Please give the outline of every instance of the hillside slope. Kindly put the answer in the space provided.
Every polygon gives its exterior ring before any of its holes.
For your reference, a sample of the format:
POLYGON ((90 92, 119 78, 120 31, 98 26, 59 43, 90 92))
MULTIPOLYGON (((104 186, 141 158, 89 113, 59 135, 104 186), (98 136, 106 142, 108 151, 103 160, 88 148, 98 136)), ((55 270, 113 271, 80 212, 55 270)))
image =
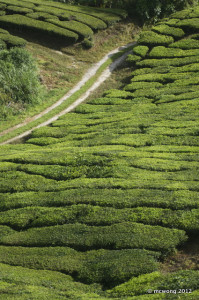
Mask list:
POLYGON ((199 228, 199 184, 198 179, 199 155, 198 123, 199 45, 199 7, 179 12, 162 21, 150 31, 142 33, 133 55, 128 57, 128 62, 132 69, 132 81, 121 90, 109 90, 102 97, 77 107, 74 112, 62 117, 50 126, 36 130, 25 144, 2 146, 0 152, 0 198, 1 215, 0 256, 2 275, 2 299, 12 299, 13 295, 21 299, 123 299, 199 299, 198 270, 183 270, 168 274, 162 273, 159 262, 185 244, 193 234, 197 235, 199 228), (160 293, 153 292, 160 289, 160 293))

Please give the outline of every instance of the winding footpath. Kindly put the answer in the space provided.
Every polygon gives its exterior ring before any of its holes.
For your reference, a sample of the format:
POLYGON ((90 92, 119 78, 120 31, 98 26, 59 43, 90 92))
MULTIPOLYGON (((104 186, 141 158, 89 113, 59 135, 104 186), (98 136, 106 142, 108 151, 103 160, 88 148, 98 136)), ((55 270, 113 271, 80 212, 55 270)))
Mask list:
MULTIPOLYGON (((41 127, 46 126, 57 120, 60 117, 70 112, 79 105, 86 99, 88 98, 90 94, 100 86, 111 74, 117 67, 123 63, 126 58, 132 51, 133 50, 127 51, 118 58, 111 63, 102 73, 100 73, 98 78, 94 84, 84 93, 75 101, 65 109, 51 117, 47 121, 43 122, 36 126, 16 136, 1 143, 0 144, 1 145, 9 144, 27 136, 31 134, 32 131, 41 127)), ((40 113, 28 119, 23 122, 1 132, 0 136, 4 136, 9 133, 30 123, 40 118, 62 104, 62 103, 68 99, 88 82, 96 73, 103 64, 110 58, 114 55, 136 44, 136 42, 133 42, 126 45, 111 51, 102 58, 99 62, 95 64, 89 69, 78 83, 71 90, 55 103, 40 113)))

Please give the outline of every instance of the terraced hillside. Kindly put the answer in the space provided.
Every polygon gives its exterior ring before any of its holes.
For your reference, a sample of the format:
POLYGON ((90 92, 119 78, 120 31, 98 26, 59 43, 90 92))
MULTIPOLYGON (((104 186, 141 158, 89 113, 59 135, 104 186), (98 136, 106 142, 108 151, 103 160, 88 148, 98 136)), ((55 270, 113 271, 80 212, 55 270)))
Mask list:
MULTIPOLYGON (((41 36, 41 39, 50 39, 55 38, 56 42, 60 42, 64 45, 76 43, 86 39, 85 44, 86 42, 87 47, 92 45, 92 40, 94 32, 104 29, 116 22, 126 17, 126 13, 122 10, 108 10, 98 9, 81 6, 76 6, 68 5, 51 1, 33 0, 0 0, 0 27, 14 31, 17 34, 21 32, 33 35, 41 36)), ((0 37, 3 41, 1 33, 0 37)))
POLYGON ((199 233, 199 188, 198 177, 199 155, 198 123, 199 45, 199 7, 195 8, 179 12, 162 21, 150 31, 146 31, 141 34, 138 45, 134 49, 134 55, 128 57, 128 62, 132 69, 132 81, 121 90, 109 90, 102 97, 81 105, 73 112, 61 118, 50 126, 39 129, 23 144, 2 146, 0 154, 0 188, 1 206, 0 222, 1 230, 0 241, 1 283, 2 299, 81 299, 199 299, 198 270, 183 270, 165 274, 161 272, 160 262, 179 247, 188 242, 188 238, 199 233), (166 290, 171 292, 157 294, 154 290, 166 290))

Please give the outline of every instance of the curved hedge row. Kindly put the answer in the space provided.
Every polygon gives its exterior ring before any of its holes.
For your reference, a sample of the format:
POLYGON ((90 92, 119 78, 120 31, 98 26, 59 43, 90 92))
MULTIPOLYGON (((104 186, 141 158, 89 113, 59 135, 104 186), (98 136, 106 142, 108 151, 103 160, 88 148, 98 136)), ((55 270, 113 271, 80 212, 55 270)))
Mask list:
POLYGON ((0 8, 0 16, 5 18, 1 18, 0 23, 1 26, 7 28, 13 28, 20 31, 22 29, 28 32, 32 31, 44 35, 49 35, 64 39, 67 37, 66 43, 74 43, 79 39, 89 38, 90 40, 93 36, 93 30, 95 31, 106 28, 116 22, 117 22, 127 15, 121 9, 121 11, 98 9, 82 6, 74 6, 48 1, 44 2, 35 0, 36 1, 2 0, 0 8), (52 22, 55 26, 51 25, 52 22), (76 35, 73 34, 75 31, 76 35))
POLYGON ((73 43, 77 41, 78 37, 78 35, 66 29, 61 28, 55 25, 45 22, 41 21, 37 21, 33 19, 28 18, 28 17, 16 14, 16 15, 1 16, 0 19, 0 24, 1 26, 9 29, 9 28, 13 28, 27 32, 30 30, 33 32, 38 32, 36 33, 42 34, 61 39, 65 39, 65 41, 69 43, 73 43))

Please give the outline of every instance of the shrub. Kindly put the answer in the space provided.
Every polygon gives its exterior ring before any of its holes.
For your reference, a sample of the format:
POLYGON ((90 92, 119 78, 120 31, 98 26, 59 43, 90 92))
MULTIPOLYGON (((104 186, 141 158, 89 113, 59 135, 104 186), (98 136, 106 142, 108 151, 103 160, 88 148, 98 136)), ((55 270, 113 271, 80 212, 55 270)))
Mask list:
MULTIPOLYGON (((12 266, 4 264, 1 264, 1 274, 2 278, 1 285, 1 292, 5 295, 5 299, 10 297, 22 298, 25 294, 25 300, 28 292, 28 297, 32 297, 36 299, 43 298, 44 300, 47 296, 52 299, 63 299, 67 297, 69 299, 74 299, 74 297, 89 297, 86 299, 91 299, 90 297, 97 297, 97 294, 93 294, 101 291, 101 287, 96 285, 89 285, 89 286, 79 282, 74 282, 71 276, 60 273, 60 272, 44 270, 38 270, 30 269, 18 266, 12 266), (4 280, 6 284, 4 291, 2 284, 4 280)), ((21 249, 24 254, 26 249, 21 249)))
POLYGON ((140 57, 145 57, 149 50, 150 49, 146 46, 137 46, 133 48, 133 52, 137 55, 142 56, 140 57))
POLYGON ((12 28, 14 27, 19 30, 24 29, 22 30, 29 32, 31 29, 31 31, 44 34, 45 36, 48 35, 56 37, 61 39, 65 39, 66 44, 67 43, 73 43, 77 41, 78 37, 79 36, 75 33, 66 29, 61 28, 53 24, 47 23, 42 21, 34 20, 22 15, 7 15, 9 16, 4 16, 0 17, 0 22, 1 26, 8 28, 12 28))
POLYGON ((82 43, 82 44, 85 49, 89 49, 93 47, 94 43, 93 41, 87 38, 85 38, 82 43))
POLYGON ((4 16, 6 14, 5 11, 0 11, 0 16, 4 16))
MULTIPOLYGON (((45 5, 43 5, 43 1, 40 2, 41 6, 39 6, 34 10, 38 10, 41 11, 41 9, 46 11, 50 13, 50 9, 52 12, 53 10, 58 12, 58 8, 60 12, 62 10, 63 17, 64 16, 66 12, 68 15, 68 11, 69 11, 71 15, 73 12, 78 13, 85 14, 99 19, 103 21, 103 23, 107 24, 109 26, 116 22, 120 21, 121 20, 121 16, 118 15, 111 11, 106 10, 106 11, 98 9, 80 6, 74 6, 65 4, 61 4, 49 2, 49 5, 47 1, 46 0, 45 5)), ((102 22, 100 22, 101 25, 99 26, 102 26, 102 22)))
POLYGON ((161 59, 146 59, 142 61, 136 63, 137 67, 147 67, 151 68, 158 67, 168 67, 173 66, 177 67, 180 66, 184 66, 193 63, 198 63, 199 61, 199 57, 197 56, 192 56, 190 57, 177 58, 173 58, 167 59, 169 58, 161 59))
MULTIPOLYGON (((150 274, 141 275, 140 277, 130 279, 129 281, 121 285, 114 288, 107 293, 111 296, 122 298, 136 295, 137 299, 140 299, 138 295, 145 295, 147 289, 158 290, 176 290, 176 286, 179 289, 187 289, 193 290, 198 289, 198 280, 199 272, 196 270, 182 270, 168 274, 163 274, 159 272, 154 272, 150 274)), ((166 295, 165 299, 168 299, 168 295, 166 295)), ((182 294, 183 299, 190 297, 188 296, 184 298, 182 294)), ((170 299, 173 299, 172 295, 170 299)))
POLYGON ((163 45, 167 45, 173 42, 175 42, 174 41, 173 37, 166 35, 159 34, 155 32, 151 31, 143 31, 140 35, 138 42, 140 44, 142 44, 148 46, 163 45))
POLYGON ((6 6, 6 4, 0 3, 0 10, 5 10, 6 6))
POLYGON ((54 192, 23 192, 11 194, 7 193, 1 195, 2 200, 0 206, 2 210, 6 210, 15 208, 36 206, 55 207, 72 205, 77 204, 85 204, 96 205, 101 207, 128 208, 138 207, 142 206, 155 207, 177 209, 184 209, 199 208, 198 201, 198 196, 197 192, 191 191, 176 191, 178 192, 171 191, 139 189, 131 190, 128 189, 124 190, 113 189, 113 188, 101 190, 100 196, 98 189, 80 188, 82 189, 77 189, 54 192))
POLYGON ((199 49, 199 41, 196 40, 191 38, 186 38, 188 39, 183 39, 169 45, 169 47, 173 48, 188 49, 199 49))
POLYGON ((0 223, 2 225, 7 225, 18 230, 23 230, 32 227, 37 227, 59 225, 74 223, 81 223, 94 226, 105 226, 123 222, 133 222, 142 223, 150 225, 158 225, 173 228, 182 229, 188 232, 196 232, 199 228, 199 223, 198 219, 199 215, 199 209, 194 209, 187 211, 156 208, 144 207, 121 209, 117 209, 109 207, 102 207, 83 204, 78 204, 63 208, 34 207, 22 208, 6 211, 0 213, 1 218, 0 223))
POLYGON ((89 27, 86 25, 79 22, 73 20, 69 21, 61 21, 54 19, 48 19, 47 21, 54 24, 59 26, 59 27, 68 29, 75 32, 82 37, 87 38, 91 38, 93 36, 93 32, 90 27, 89 27))
POLYGON ((44 12, 32 12, 34 13, 30 13, 26 14, 27 17, 40 20, 43 21, 47 20, 48 19, 57 19, 58 21, 58 17, 54 15, 52 15, 48 13, 44 12))
POLYGON ((0 2, 5 3, 6 7, 8 5, 10 5, 18 7, 22 7, 32 9, 35 7, 35 4, 31 3, 31 1, 25 1, 21 2, 20 0, 3 0, 0 2))
POLYGON ((199 19, 197 18, 193 18, 189 19, 184 19, 180 21, 177 23, 178 27, 181 27, 185 29, 183 30, 187 30, 189 32, 190 30, 192 34, 194 30, 195 31, 198 31, 199 27, 199 19))
POLYGON ((185 232, 177 229, 170 229, 157 226, 152 226, 129 222, 116 224, 109 226, 92 226, 92 227, 78 223, 39 228, 31 228, 26 231, 7 234, 1 238, 0 243, 5 245, 22 246, 67 246, 79 250, 104 248, 105 249, 110 248, 110 244, 112 249, 141 248, 159 251, 171 250, 181 243, 186 241, 187 238, 185 232), (49 241, 49 234, 51 238, 49 241))
POLYGON ((38 13, 47 13, 51 16, 53 16, 48 19, 52 19, 54 15, 60 18, 60 20, 74 20, 78 21, 87 25, 92 29, 96 30, 100 29, 104 29, 108 27, 107 26, 105 22, 96 16, 89 15, 84 13, 80 13, 77 11, 71 11, 69 7, 69 10, 65 10, 53 7, 47 6, 39 6, 35 9, 37 12, 38 13))
POLYGON ((6 11, 10 14, 23 14, 32 13, 33 11, 32 9, 24 7, 21 7, 9 5, 6 7, 6 11))
POLYGON ((6 43, 2 40, 0 38, 0 51, 6 49, 7 48, 6 43))
MULTIPOLYGON (((179 19, 185 19, 189 18, 192 10, 190 9, 186 9, 181 11, 176 12, 170 16, 172 17, 170 18, 179 19)), ((195 11, 195 8, 194 9, 195 11)))
POLYGON ((132 94, 123 90, 111 89, 109 90, 108 90, 104 92, 104 96, 108 97, 109 98, 123 98, 121 99, 131 98, 132 94))
POLYGON ((140 56, 133 54, 129 54, 127 57, 126 62, 130 65, 134 65, 136 62, 141 60, 142 58, 140 56))
POLYGON ((158 88, 162 86, 162 84, 158 82, 146 82, 142 81, 144 82, 132 82, 131 84, 127 85, 126 84, 125 90, 128 91, 135 91, 141 89, 139 90, 143 90, 147 89, 145 90, 156 88, 158 88))
MULTIPOLYGON (((69 275, 60 274, 60 276, 52 276, 54 272, 48 270, 58 271, 73 275, 76 273, 77 280, 89 283, 97 282, 112 286, 116 284, 121 283, 133 276, 137 276, 144 273, 149 273, 157 269, 157 264, 156 260, 159 255, 157 252, 143 250, 139 249, 115 250, 106 250, 102 249, 85 252, 80 252, 66 247, 40 248, 12 247, 4 247, 0 246, 0 260, 5 263, 20 265, 19 270, 23 267, 26 275, 21 281, 24 282, 28 282, 30 275, 32 278, 32 282, 43 285, 47 279, 54 288, 62 290, 62 291, 74 288, 78 288, 85 291, 91 290, 96 291, 96 286, 91 285, 87 286, 79 282, 74 282, 69 275), (45 271, 38 271, 33 269, 40 269, 42 268, 48 269, 45 271), (31 268, 26 270, 24 267, 31 268), (7 251, 5 256, 5 250, 7 251)), ((10 278, 9 273, 3 274, 6 268, 2 268, 3 276, 6 279, 10 278)), ((18 281, 22 274, 16 274, 18 281)), ((13 267, 9 267, 11 272, 13 267)))
POLYGON ((172 48, 167 48, 163 46, 156 46, 158 47, 154 47, 149 54, 150 57, 158 57, 156 58, 163 57, 163 58, 170 57, 183 57, 194 56, 198 56, 199 54, 199 49, 185 50, 178 49, 172 48))
POLYGON ((25 47, 27 42, 23 39, 19 37, 14 36, 8 33, 9 34, 1 33, 0 31, 0 39, 5 42, 8 48, 17 47, 25 47))
POLYGON ((174 37, 175 38, 181 38, 185 35, 184 31, 180 28, 174 28, 167 25, 161 24, 163 25, 158 25, 153 27, 152 30, 161 34, 168 35, 170 35, 174 37))
POLYGON ((38 101, 41 89, 40 90, 40 85, 39 81, 38 74, 35 62, 31 56, 26 50, 18 48, 14 48, 9 51, 3 51, 0 53, 1 67, 0 73, 1 81, 1 89, 7 93, 11 96, 12 101, 26 103, 33 103, 38 101))

